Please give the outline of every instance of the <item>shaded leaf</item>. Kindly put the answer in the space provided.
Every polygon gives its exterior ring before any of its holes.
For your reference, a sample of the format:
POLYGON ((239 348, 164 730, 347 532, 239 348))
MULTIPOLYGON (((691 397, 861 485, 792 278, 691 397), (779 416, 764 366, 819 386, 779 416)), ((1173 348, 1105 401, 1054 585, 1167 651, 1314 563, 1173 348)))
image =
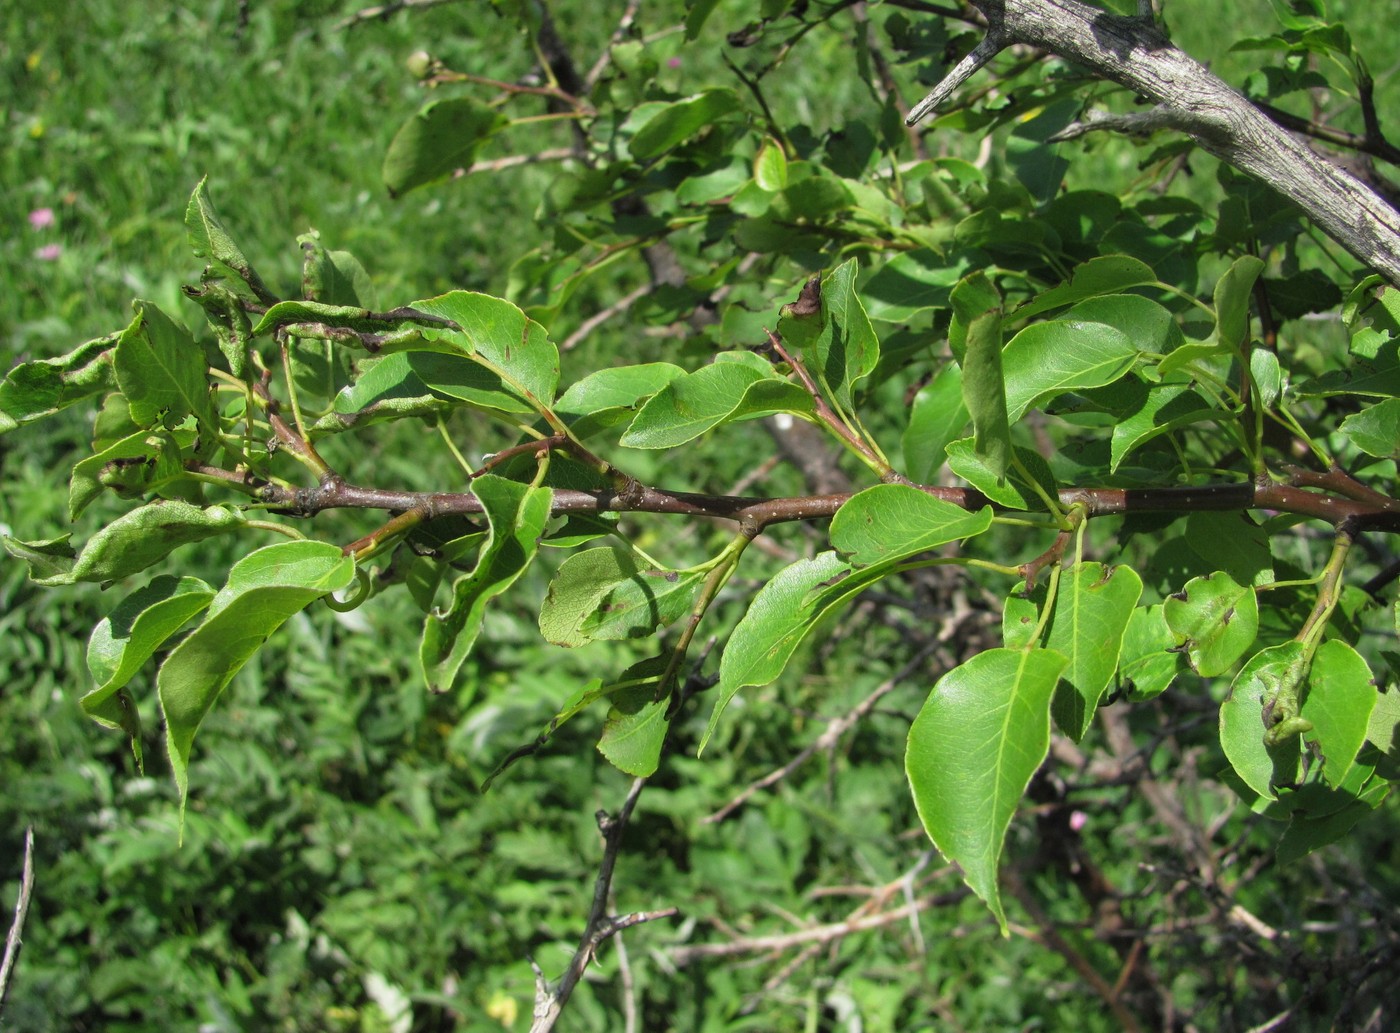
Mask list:
POLYGON ((629 143, 629 151, 635 159, 646 161, 683 142, 723 117, 739 109, 740 105, 737 95, 731 89, 719 88, 705 91, 687 99, 662 106, 643 121, 629 143))
POLYGON ((187 766, 195 733, 223 689, 282 623, 325 594, 345 588, 354 578, 354 561, 334 545, 308 540, 269 545, 242 558, 230 570, 227 582, 211 602, 203 622, 171 651, 158 672, 157 689, 167 728, 167 744, 183 810, 188 788, 187 766))
POLYGON ((549 488, 535 488, 489 474, 473 479, 472 489, 484 506, 490 529, 473 571, 456 582, 448 611, 433 611, 427 616, 420 648, 420 662, 429 691, 445 692, 451 689, 458 673, 477 640, 488 603, 515 582, 532 563, 551 511, 552 493, 549 488))
POLYGON ((904 474, 917 483, 928 482, 946 460, 948 445, 962 434, 970 418, 962 399, 961 368, 950 362, 942 368, 930 383, 917 392, 901 442, 904 459, 904 474))
POLYGON ((434 101, 426 105, 401 126, 390 143, 383 162, 382 177, 391 197, 396 197, 414 188, 443 178, 460 169, 469 169, 481 145, 494 134, 509 124, 509 120, 494 108, 468 97, 455 97, 434 101))
POLYGON ((199 578, 162 575, 128 596, 106 617, 97 624, 89 640, 86 654, 87 666, 97 686, 82 697, 81 705, 89 716, 109 727, 125 728, 129 707, 113 698, 167 640, 193 617, 204 610, 214 598, 215 590, 199 578))
POLYGON ((1288 739, 1275 745, 1265 744, 1264 705, 1281 689, 1289 691, 1297 688, 1306 672, 1307 660, 1305 648, 1300 642, 1291 641, 1260 650, 1243 667, 1232 683, 1229 694, 1220 709, 1220 740, 1226 756, 1234 770, 1250 789, 1264 799, 1277 799, 1276 787, 1296 785, 1300 774, 1301 752, 1297 739, 1288 739))

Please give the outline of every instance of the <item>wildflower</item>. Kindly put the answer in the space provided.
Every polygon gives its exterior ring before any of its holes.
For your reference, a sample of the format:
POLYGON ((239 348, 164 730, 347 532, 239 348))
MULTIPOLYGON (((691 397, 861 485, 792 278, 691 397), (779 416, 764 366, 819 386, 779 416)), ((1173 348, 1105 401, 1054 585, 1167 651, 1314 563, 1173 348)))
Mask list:
POLYGON ((42 230, 53 226, 55 222, 55 215, 53 209, 48 207, 43 207, 31 211, 28 216, 29 223, 34 230, 42 230))
POLYGON ((682 60, 678 57, 672 57, 667 60, 667 66, 672 69, 679 69, 682 65, 682 60))
POLYGON ((55 243, 43 246, 34 252, 34 257, 44 261, 55 261, 62 255, 62 245, 55 243))

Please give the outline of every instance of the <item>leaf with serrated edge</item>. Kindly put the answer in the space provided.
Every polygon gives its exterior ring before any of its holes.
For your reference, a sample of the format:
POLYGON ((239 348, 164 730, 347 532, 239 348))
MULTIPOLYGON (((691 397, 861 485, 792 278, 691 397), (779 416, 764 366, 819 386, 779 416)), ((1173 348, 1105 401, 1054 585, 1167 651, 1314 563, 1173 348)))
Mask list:
POLYGON ((1324 761, 1322 775, 1328 785, 1338 787, 1346 779, 1366 738, 1371 715, 1377 704, 1378 693, 1367 663, 1352 647, 1341 641, 1332 640, 1321 643, 1314 656, 1300 710, 1300 716, 1314 725, 1312 731, 1304 734, 1304 739, 1317 742, 1324 761))
POLYGON ((158 693, 167 728, 167 743, 181 802, 181 817, 188 790, 187 765, 195 733, 223 689, 282 623, 320 597, 346 587, 354 577, 354 561, 333 544, 309 541, 294 541, 267 546, 250 554, 231 567, 227 583, 213 599, 202 623, 168 654, 157 676, 158 693))
POLYGON ((998 890, 997 871, 1007 829, 1030 780, 1048 753, 1051 696, 1068 659, 1051 649, 1011 650, 998 648, 985 651, 939 678, 911 727, 906 752, 906 771, 921 821, 938 850, 962 869, 964 880, 991 909, 1005 935, 1008 929, 998 890))

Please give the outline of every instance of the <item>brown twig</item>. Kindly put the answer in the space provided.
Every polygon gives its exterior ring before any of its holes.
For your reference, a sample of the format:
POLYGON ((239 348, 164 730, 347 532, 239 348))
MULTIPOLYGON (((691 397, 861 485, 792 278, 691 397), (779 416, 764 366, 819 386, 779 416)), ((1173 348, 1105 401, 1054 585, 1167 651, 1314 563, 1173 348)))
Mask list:
POLYGON ((13 919, 6 939, 4 955, 0 962, 0 1014, 2 1016, 12 977, 22 947, 22 933, 28 914, 34 883, 34 839, 32 826, 26 828, 24 854, 20 886, 13 919))
POLYGON ((667 955, 677 968, 707 958, 726 957, 754 953, 773 953, 811 944, 825 944, 859 932, 881 928, 907 919, 931 908, 950 905, 964 899, 971 890, 960 888, 945 893, 928 895, 892 910, 866 915, 858 915, 843 921, 815 926, 779 935, 732 939, 727 942, 700 944, 672 948, 667 955))
POLYGON ((556 987, 550 988, 536 965, 536 996, 531 1033, 545 1033, 552 1030, 570 996, 603 942, 625 929, 638 924, 676 915, 676 908, 611 916, 607 914, 614 872, 624 831, 647 779, 641 777, 634 779, 622 806, 615 817, 599 810, 596 820, 605 846, 595 882, 593 899, 580 942, 564 974, 556 987))

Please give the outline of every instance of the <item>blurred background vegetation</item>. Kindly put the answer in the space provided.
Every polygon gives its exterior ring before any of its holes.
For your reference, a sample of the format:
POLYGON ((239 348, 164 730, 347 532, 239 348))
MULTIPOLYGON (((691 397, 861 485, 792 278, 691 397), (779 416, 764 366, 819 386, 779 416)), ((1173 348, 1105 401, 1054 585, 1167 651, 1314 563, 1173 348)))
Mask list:
MULTIPOLYGON (((618 671, 636 655, 624 643, 545 651, 529 608, 548 583, 541 571, 489 620, 474 683, 460 696, 428 697, 414 668, 420 615, 405 597, 385 595, 348 615, 319 610, 295 619, 236 680, 201 732, 182 846, 154 713, 146 713, 148 770, 139 774, 124 741, 81 716, 86 636, 105 608, 99 591, 35 589, 8 559, 0 567, 0 901, 13 906, 24 826, 37 831, 39 882, 6 1030, 492 1030, 528 1028, 536 960, 551 977, 563 967, 585 916, 600 847, 593 813, 620 804, 627 781, 593 753, 597 716, 583 718, 482 796, 475 788, 503 755, 535 734, 562 700, 601 665, 618 671)), ((1123 717, 1116 759, 1136 776, 1076 793, 1047 776, 1039 808, 1012 827, 1014 937, 1007 941, 927 844, 908 799, 900 762, 906 729, 930 681, 901 683, 868 720, 722 822, 702 823, 746 784, 779 767, 911 659, 910 621, 946 619, 928 585, 888 609, 878 601, 853 612, 775 687, 746 695, 736 733, 695 759, 703 712, 684 725, 629 830, 616 884, 618 911, 680 906, 681 918, 640 928, 608 948, 570 1006, 567 1029, 715 1030, 1120 1029, 1088 971, 1146 982, 1170 1028, 1247 1029, 1300 999, 1299 1030, 1350 1000, 1357 1025, 1396 1002, 1363 966, 1385 943, 1367 916, 1394 913, 1400 887, 1393 804, 1341 845, 1279 870, 1253 817, 1212 779, 1222 763, 1206 746, 1215 706, 1206 694, 1123 717), (1139 788, 1153 778, 1171 779, 1182 813, 1215 842, 1219 881, 1201 880, 1166 811, 1139 788), (1116 957, 1081 879, 1112 884, 1151 957, 1116 957), (920 915, 845 936, 802 933, 921 900, 920 915), (762 936, 789 938, 734 956, 686 957, 686 946, 762 936)), ((486 3, 449 4, 344 28, 354 3, 86 1, 65 5, 19 2, 0 11, 0 218, 0 360, 48 357, 125 324, 133 296, 184 312, 178 286, 198 276, 181 221, 191 187, 206 174, 225 220, 270 282, 289 292, 301 273, 296 237, 314 227, 329 246, 355 252, 392 303, 460 287, 505 294, 514 262, 552 233, 541 208, 558 170, 527 166, 388 199, 379 172, 387 142, 424 97, 405 60, 424 47, 454 67, 510 81, 530 70, 520 41, 486 3)), ((87 416, 72 414, 0 438, 0 530, 28 540, 67 524, 63 458, 86 444, 87 416)), ((879 118, 836 33, 804 43, 800 75, 772 85, 777 118, 822 133, 879 118)), ((1239 84, 1266 58, 1225 50, 1234 38, 1274 29, 1269 5, 1174 1, 1166 7, 1176 43, 1239 84)), ((656 42, 670 88, 683 93, 730 78, 721 58, 725 31, 749 19, 746 4, 723 2, 696 43, 674 32, 656 42)), ((565 360, 565 384, 602 356, 694 355, 708 344, 651 338, 637 315, 606 325, 565 360)), ((561 34, 585 66, 604 48, 617 13, 562 0, 554 7, 561 34)), ((1070 175, 1105 190, 1131 181, 1138 160, 1128 144, 1098 139, 1070 175)), ((557 341, 640 279, 625 267, 593 278, 551 328, 557 341)), ((751 450, 755 468, 770 451, 759 435, 666 458, 669 486, 711 486, 707 448, 751 450)), ((1394 24, 1366 25, 1382 112, 1400 112, 1394 24)), ((412 429, 380 438, 379 481, 422 478, 412 429)), ((676 554, 708 530, 656 521, 656 538, 676 554)), ((1206 200, 1220 187, 1202 159, 1185 189, 1206 200)), ((808 532, 792 528, 775 538, 773 568, 808 532)), ((648 24, 680 24, 683 3, 648 9, 648 24)), ((731 621, 759 582, 752 578, 725 597, 731 621)), ((217 570, 229 557, 191 555, 185 572, 217 570)), ((97 504, 74 530, 81 539, 111 514, 97 504)))

